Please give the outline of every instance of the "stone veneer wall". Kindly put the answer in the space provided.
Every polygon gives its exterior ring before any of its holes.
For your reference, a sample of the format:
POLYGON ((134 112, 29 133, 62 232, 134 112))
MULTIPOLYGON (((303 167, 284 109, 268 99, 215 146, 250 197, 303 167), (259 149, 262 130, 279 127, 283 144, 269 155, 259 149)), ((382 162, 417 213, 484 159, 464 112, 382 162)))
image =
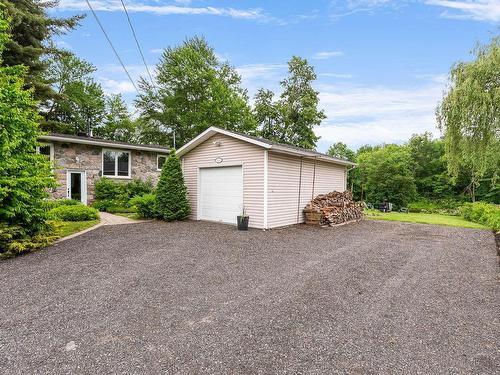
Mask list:
MULTIPOLYGON (((95 182, 101 177, 100 174, 102 167, 102 148, 104 147, 99 146, 70 143, 53 142, 54 151, 55 173, 58 186, 52 193, 53 198, 66 198, 67 194, 67 186, 66 181, 68 169, 86 171, 87 175, 87 200, 89 204, 94 200, 95 182)), ((134 150, 127 150, 131 152, 131 178, 129 179, 107 177, 113 180, 126 182, 134 178, 139 178, 143 180, 150 178, 156 184, 158 180, 160 172, 156 170, 157 164, 157 152, 153 152, 134 150)))

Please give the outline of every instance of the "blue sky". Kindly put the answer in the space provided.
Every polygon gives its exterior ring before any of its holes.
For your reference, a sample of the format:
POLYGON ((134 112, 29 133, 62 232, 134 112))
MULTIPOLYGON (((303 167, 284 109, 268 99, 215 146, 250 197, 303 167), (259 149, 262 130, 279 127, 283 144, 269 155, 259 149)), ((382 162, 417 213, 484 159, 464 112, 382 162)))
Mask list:
MULTIPOLYGON (((318 77, 315 87, 320 93, 320 106, 329 116, 315 132, 322 137, 317 148, 324 152, 333 142, 342 141, 355 148, 367 143, 404 142, 414 133, 430 131, 437 135, 434 111, 445 87, 447 74, 453 62, 471 59, 470 52, 477 43, 485 43, 500 32, 500 0, 453 1, 449 0, 395 1, 388 0, 302 1, 144 0, 125 0, 148 64, 154 68, 163 47, 176 45, 194 35, 203 35, 213 47, 220 59, 228 60, 242 74, 242 82, 252 98, 259 86, 279 92, 279 82, 286 74, 286 63, 293 54, 305 57, 315 67, 318 77)), ((83 0, 61 0, 58 8, 52 12, 56 15, 88 14, 78 29, 60 38, 58 43, 97 66, 96 78, 107 93, 121 93, 132 108, 135 92, 83 0)), ((146 74, 119 0, 90 0, 110 37, 134 79, 146 74)))

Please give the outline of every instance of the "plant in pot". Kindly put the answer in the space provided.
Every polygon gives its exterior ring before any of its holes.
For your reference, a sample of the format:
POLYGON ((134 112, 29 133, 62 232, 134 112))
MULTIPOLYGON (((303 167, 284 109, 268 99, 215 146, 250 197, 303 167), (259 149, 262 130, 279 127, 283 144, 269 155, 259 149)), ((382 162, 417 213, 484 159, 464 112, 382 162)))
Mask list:
POLYGON ((246 210, 245 207, 243 207, 242 214, 238 216, 237 217, 237 222, 238 230, 248 230, 249 218, 250 217, 246 214, 246 210))

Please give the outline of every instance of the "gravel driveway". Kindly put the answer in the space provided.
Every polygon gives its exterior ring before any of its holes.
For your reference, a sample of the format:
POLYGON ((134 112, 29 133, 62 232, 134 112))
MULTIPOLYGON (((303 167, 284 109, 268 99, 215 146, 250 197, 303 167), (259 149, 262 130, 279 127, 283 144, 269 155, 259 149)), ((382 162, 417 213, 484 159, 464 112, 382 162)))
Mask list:
POLYGON ((499 271, 493 235, 486 231, 402 223, 366 221, 332 230, 302 226, 268 231, 237 232, 232 226, 198 222, 174 223, 151 222, 100 228, 37 253, 0 262, 0 374, 67 373, 187 373, 191 374, 284 373, 500 373, 500 304, 499 271))

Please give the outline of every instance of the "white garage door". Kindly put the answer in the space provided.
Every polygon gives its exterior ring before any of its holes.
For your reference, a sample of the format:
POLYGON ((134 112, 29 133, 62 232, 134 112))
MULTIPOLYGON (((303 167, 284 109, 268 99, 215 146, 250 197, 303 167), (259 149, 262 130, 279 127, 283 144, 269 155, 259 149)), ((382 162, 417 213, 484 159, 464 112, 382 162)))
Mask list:
POLYGON ((242 166, 236 166, 234 167, 226 167, 204 168, 200 169, 200 219, 205 220, 217 221, 234 224, 237 222, 236 216, 241 214, 243 205, 243 187, 242 166))

